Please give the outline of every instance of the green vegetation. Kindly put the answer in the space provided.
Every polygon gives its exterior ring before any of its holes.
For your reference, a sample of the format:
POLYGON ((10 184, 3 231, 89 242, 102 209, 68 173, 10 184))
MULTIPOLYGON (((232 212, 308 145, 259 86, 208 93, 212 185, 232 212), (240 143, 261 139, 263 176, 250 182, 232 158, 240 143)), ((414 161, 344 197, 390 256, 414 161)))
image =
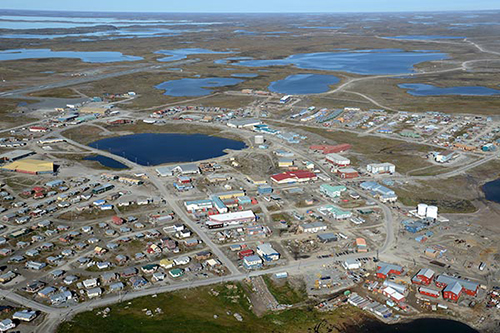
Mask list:
POLYGON ((255 332, 296 333, 306 332, 320 324, 329 326, 332 332, 339 332, 341 328, 351 325, 356 325, 365 318, 360 310, 349 307, 344 307, 328 313, 319 313, 310 306, 267 314, 260 318, 253 313, 247 299, 246 286, 242 284, 227 284, 161 294, 155 297, 147 296, 110 306, 111 312, 103 319, 102 308, 78 314, 70 321, 64 323, 58 328, 58 333, 66 333, 93 332, 97 330, 101 333, 156 332, 210 333, 255 332), (234 317, 235 312, 239 314, 244 318, 241 322, 234 317), (148 316, 145 309, 151 310, 154 316, 148 316), (157 308, 161 309, 161 313, 156 313, 157 308))
POLYGON ((262 276, 268 288, 271 293, 280 304, 294 304, 302 302, 307 299, 307 295, 304 284, 300 288, 300 289, 291 285, 291 284, 288 280, 280 281, 276 281, 272 280, 269 276, 262 276))
POLYGON ((58 88, 54 89, 51 89, 33 93, 29 96, 38 97, 59 98, 76 98, 81 97, 74 89, 68 88, 58 88))

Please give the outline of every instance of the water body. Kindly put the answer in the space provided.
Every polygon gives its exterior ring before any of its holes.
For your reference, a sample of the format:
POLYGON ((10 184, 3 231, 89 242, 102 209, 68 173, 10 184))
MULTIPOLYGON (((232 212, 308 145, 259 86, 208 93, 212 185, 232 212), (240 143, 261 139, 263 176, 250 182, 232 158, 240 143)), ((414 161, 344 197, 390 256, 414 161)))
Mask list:
POLYGON ((500 95, 500 90, 490 88, 481 86, 466 86, 448 87, 442 88, 431 85, 425 84, 399 84, 398 87, 405 89, 407 89, 407 93, 416 96, 441 96, 450 95, 473 96, 487 96, 500 95))
POLYGON ((467 37, 461 36, 455 36, 435 35, 399 35, 401 36, 388 37, 386 38, 405 40, 427 40, 446 39, 464 39, 467 37))
POLYGON ((27 59, 59 58, 77 58, 84 62, 93 63, 106 63, 110 62, 133 61, 143 60, 143 57, 124 55, 120 52, 104 51, 90 51, 86 52, 68 51, 53 51, 49 49, 12 49, 8 50, 0 51, 0 61, 27 59))
POLYGON ((166 81, 154 87, 165 91, 164 95, 177 97, 182 96, 202 96, 209 95, 213 90, 207 88, 221 87, 226 86, 231 86, 245 81, 240 79, 230 78, 205 78, 201 79, 197 78, 186 78, 177 80, 166 81))
MULTIPOLYGON (((235 73, 230 75, 233 77, 248 78, 254 78, 258 76, 258 74, 250 73, 235 73)), ((229 70, 235 70, 233 69, 226 69, 229 70)))
POLYGON ((484 193, 487 200, 495 202, 500 203, 500 179, 498 179, 493 181, 486 183, 482 186, 482 189, 484 193))
POLYGON ((291 75, 282 80, 272 82, 268 88, 270 91, 284 94, 297 95, 322 93, 330 90, 329 86, 336 84, 341 80, 335 76, 331 75, 305 74, 297 74, 295 75, 291 75))
POLYGON ((351 332, 362 333, 370 333, 374 332, 381 333, 456 333, 478 333, 478 331, 463 323, 456 321, 446 319, 428 318, 424 318, 405 323, 391 324, 385 324, 379 321, 372 321, 368 323, 361 328, 355 328, 351 332))
POLYGON ((245 143, 240 141, 217 137, 199 134, 148 133, 143 133, 103 139, 89 144, 90 147, 101 149, 126 158, 141 165, 157 165, 167 163, 196 161, 218 157, 224 155, 224 149, 240 150, 246 147, 245 143))
POLYGON ((184 48, 186 49, 166 50, 160 50, 153 53, 167 55, 167 57, 160 58, 156 61, 165 62, 176 61, 186 59, 188 55, 205 54, 230 54, 235 52, 229 51, 215 51, 207 49, 197 48, 184 48))
POLYGON ((128 167, 124 164, 111 158, 101 155, 93 155, 83 158, 83 160, 85 160, 98 161, 101 165, 114 169, 128 169, 128 167))
POLYGON ((422 62, 447 59, 448 55, 435 51, 405 51, 394 49, 380 49, 378 50, 366 50, 342 52, 323 52, 317 53, 295 54, 283 59, 261 60, 242 60, 231 64, 236 65, 250 67, 261 67, 293 65, 302 69, 308 69, 342 71, 359 74, 369 75, 384 74, 401 74, 412 73, 414 65, 422 62))
POLYGON ((191 33, 204 31, 208 31, 208 29, 178 29, 152 28, 148 29, 146 28, 138 30, 136 29, 125 28, 118 30, 113 30, 84 33, 53 34, 34 34, 30 33, 26 34, 0 34, 0 38, 13 39, 52 39, 70 37, 108 37, 108 39, 135 38, 167 37, 176 36, 186 33, 191 33))
POLYGON ((338 26, 300 26, 297 28, 302 29, 323 29, 328 30, 337 29, 341 29, 344 27, 338 26))

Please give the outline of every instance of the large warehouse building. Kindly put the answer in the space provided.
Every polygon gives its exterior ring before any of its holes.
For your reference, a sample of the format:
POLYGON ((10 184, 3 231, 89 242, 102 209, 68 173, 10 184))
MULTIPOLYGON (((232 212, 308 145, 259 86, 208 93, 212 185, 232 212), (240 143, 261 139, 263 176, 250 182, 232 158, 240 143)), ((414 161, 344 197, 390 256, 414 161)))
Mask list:
POLYGON ((21 173, 34 174, 45 174, 54 172, 54 163, 40 160, 30 159, 24 159, 22 160, 18 160, 11 163, 5 165, 0 168, 3 170, 12 171, 21 173))

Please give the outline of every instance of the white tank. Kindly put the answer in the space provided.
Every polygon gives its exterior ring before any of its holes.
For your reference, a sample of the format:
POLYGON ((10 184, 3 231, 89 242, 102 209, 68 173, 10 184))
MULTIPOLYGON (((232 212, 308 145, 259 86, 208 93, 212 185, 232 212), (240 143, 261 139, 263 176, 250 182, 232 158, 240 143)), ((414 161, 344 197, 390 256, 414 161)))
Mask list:
POLYGON ((255 143, 256 144, 263 144, 264 142, 264 136, 262 135, 257 135, 254 137, 255 143))
POLYGON ((421 203, 417 205, 417 215, 422 216, 426 216, 427 211, 428 207, 428 205, 423 203, 421 203))
POLYGON ((434 219, 437 219, 438 213, 438 207, 436 206, 428 206, 427 208, 426 217, 434 219))

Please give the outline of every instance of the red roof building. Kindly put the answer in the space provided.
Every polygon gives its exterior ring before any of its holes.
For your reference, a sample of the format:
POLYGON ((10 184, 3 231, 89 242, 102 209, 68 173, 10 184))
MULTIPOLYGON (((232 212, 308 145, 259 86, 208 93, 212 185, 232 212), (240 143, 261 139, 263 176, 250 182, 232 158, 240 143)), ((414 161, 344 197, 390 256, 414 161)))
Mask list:
POLYGON ((238 254, 239 258, 242 259, 245 257, 255 254, 253 253, 255 252, 251 249, 247 249, 240 251, 238 254))
POLYGON ((306 170, 297 170, 293 171, 289 171, 278 174, 271 176, 271 179, 275 182, 279 184, 285 184, 299 182, 306 182, 312 180, 316 180, 317 178, 316 174, 310 171, 306 170))
POLYGON ((347 144, 343 143, 345 144, 333 145, 316 145, 310 146, 310 150, 322 151, 323 154, 335 153, 339 153, 350 149, 353 147, 349 144, 347 144))
POLYGON ((124 219, 120 217, 116 216, 114 216, 110 219, 112 219, 112 223, 114 223, 116 225, 122 225, 124 223, 124 219))

